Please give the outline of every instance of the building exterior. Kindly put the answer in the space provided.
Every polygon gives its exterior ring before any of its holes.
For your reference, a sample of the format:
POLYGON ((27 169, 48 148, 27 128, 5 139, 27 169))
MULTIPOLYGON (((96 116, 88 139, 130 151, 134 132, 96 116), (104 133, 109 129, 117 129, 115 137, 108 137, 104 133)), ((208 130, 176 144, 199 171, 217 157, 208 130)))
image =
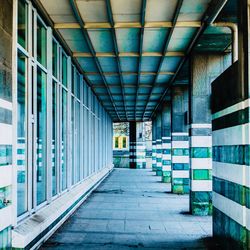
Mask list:
POLYGON ((249 66, 250 62, 249 43, 249 0, 176 0, 170 1, 150 0, 0 0, 0 249, 36 249, 63 223, 113 169, 113 149, 126 149, 130 168, 146 169, 146 156, 145 121, 152 121, 152 169, 171 190, 174 194, 190 194, 190 213, 197 215, 213 215, 213 235, 221 239, 226 249, 250 249, 250 243, 249 118, 249 66), (129 135, 113 135, 113 122, 129 122, 129 135))

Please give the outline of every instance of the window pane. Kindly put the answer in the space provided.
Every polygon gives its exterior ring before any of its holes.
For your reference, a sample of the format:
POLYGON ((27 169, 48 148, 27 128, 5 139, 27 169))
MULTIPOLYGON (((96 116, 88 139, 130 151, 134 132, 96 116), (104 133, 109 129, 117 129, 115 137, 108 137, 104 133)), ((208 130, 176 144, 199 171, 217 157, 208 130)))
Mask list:
POLYGON ((72 143, 71 147, 72 153, 71 152, 72 156, 72 184, 75 184, 75 155, 76 157, 75 148, 75 143, 74 145, 75 139, 75 116, 74 109, 75 111, 74 106, 74 97, 72 97, 71 102, 71 123, 72 135, 72 139, 71 143, 72 143))
POLYGON ((53 48, 52 63, 52 71, 54 76, 57 77, 58 72, 57 68, 58 64, 57 66, 58 59, 58 55, 57 44, 53 39, 53 48))
POLYGON ((61 154, 61 160, 62 158, 61 167, 62 167, 61 172, 61 184, 62 190, 65 190, 67 187, 67 92, 64 88, 62 91, 62 135, 61 154))
POLYGON ((46 67, 46 63, 47 57, 46 58, 47 48, 47 33, 46 35, 47 30, 46 29, 43 25, 39 19, 37 19, 37 59, 42 65, 46 67))
POLYGON ((27 3, 24 2, 26 1, 20 0, 18 2, 18 42, 23 48, 27 49, 27 19, 28 7, 27 3))
POLYGON ((117 137, 115 137, 115 148, 118 148, 119 146, 119 138, 117 137))
POLYGON ((38 205, 46 200, 46 119, 46 112, 46 75, 42 70, 38 68, 37 71, 37 130, 37 158, 36 156, 37 162, 36 161, 37 167, 37 201, 37 205, 38 205))
POLYGON ((57 83, 53 81, 52 90, 52 194, 53 196, 57 194, 57 83))
POLYGON ((27 127, 26 118, 27 114, 26 111, 27 109, 26 94, 27 81, 26 76, 26 60, 25 56, 18 52, 18 68, 17 103, 17 214, 20 215, 27 211, 27 170, 26 147, 27 127))
POLYGON ((80 104, 77 100, 76 103, 76 114, 77 114, 75 118, 76 126, 76 151, 76 180, 77 182, 80 181, 80 104))
POLYGON ((71 90, 74 95, 75 93, 75 81, 74 83, 75 79, 75 73, 74 75, 75 71, 74 73, 74 68, 72 65, 71 79, 71 90))
POLYGON ((62 55, 62 81, 63 85, 67 87, 67 58, 63 53, 62 55))
POLYGON ((80 98, 80 76, 77 72, 76 77, 76 95, 79 100, 80 98))

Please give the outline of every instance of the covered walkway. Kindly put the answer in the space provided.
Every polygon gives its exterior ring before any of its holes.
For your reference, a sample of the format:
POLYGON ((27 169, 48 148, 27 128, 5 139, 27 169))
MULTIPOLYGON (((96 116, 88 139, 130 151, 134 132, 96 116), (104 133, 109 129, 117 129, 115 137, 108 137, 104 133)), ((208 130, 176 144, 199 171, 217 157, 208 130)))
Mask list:
POLYGON ((188 195, 181 196, 169 193, 166 188, 166 184, 161 183, 161 178, 157 176, 150 170, 115 169, 99 187, 93 193, 89 198, 57 232, 43 245, 42 249, 116 249, 194 249, 216 249, 216 244, 210 240, 212 233, 212 217, 205 217, 193 216, 188 214, 189 206, 188 195))

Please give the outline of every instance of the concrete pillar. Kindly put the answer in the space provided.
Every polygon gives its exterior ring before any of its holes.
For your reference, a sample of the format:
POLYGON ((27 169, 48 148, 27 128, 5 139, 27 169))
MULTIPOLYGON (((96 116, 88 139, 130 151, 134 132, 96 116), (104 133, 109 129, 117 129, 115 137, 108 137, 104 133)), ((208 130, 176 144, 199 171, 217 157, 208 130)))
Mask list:
POLYGON ((155 171, 155 173, 157 169, 156 162, 156 122, 154 118, 152 121, 152 171, 155 171))
POLYGON ((171 178, 172 174, 171 173, 171 103, 170 101, 163 103, 162 116, 162 182, 167 183, 171 183, 171 178))
POLYGON ((214 54, 207 55, 201 54, 194 54, 192 57, 190 71, 191 75, 190 88, 190 159, 191 174, 190 209, 192 214, 199 215, 208 215, 212 213, 212 135, 211 112, 210 105, 211 85, 211 81, 223 72, 230 64, 230 55, 214 54))
POLYGON ((158 176, 162 176, 162 123, 161 112, 158 112, 156 118, 156 175, 158 176))
POLYGON ((141 169, 146 168, 146 148, 145 143, 144 128, 144 124, 141 122, 130 122, 129 127, 130 148, 130 168, 136 168, 141 169))
POLYGON ((172 126, 171 130, 172 132, 171 136, 172 144, 172 192, 179 194, 189 193, 189 140, 187 120, 188 102, 188 86, 182 85, 184 86, 178 85, 172 87, 172 126))
POLYGON ((213 141, 213 234, 221 239, 222 249, 250 249, 250 178, 249 143, 250 141, 249 120, 249 41, 249 0, 238 1, 239 7, 239 61, 235 63, 212 83, 212 131, 213 141))

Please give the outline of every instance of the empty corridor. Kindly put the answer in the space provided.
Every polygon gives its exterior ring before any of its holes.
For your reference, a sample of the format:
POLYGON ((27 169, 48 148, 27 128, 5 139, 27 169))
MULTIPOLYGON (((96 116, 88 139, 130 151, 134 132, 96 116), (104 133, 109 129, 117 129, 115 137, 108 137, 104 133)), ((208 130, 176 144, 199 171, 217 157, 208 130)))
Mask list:
POLYGON ((165 184, 160 182, 160 177, 156 177, 154 173, 150 170, 115 169, 111 174, 92 194, 87 200, 68 220, 42 247, 42 249, 114 249, 114 250, 125 249, 216 249, 215 243, 211 240, 212 228, 212 218, 192 216, 188 214, 189 203, 189 199, 188 195, 181 196, 169 193, 169 187, 165 184))

